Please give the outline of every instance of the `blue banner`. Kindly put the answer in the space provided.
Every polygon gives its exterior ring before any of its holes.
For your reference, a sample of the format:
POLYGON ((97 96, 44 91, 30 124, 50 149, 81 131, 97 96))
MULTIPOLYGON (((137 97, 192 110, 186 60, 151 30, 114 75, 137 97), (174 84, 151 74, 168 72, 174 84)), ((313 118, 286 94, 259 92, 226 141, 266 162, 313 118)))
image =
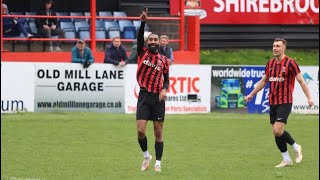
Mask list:
MULTIPOLYGON (((261 79, 264 74, 265 70, 265 66, 243 66, 241 69, 246 71, 245 76, 242 76, 242 83, 244 87, 245 96, 246 95, 248 95, 254 88, 261 79)), ((247 103, 248 114, 249 113, 269 113, 269 108, 270 110, 268 97, 269 91, 269 83, 267 83, 267 85, 256 94, 251 101, 247 103)))

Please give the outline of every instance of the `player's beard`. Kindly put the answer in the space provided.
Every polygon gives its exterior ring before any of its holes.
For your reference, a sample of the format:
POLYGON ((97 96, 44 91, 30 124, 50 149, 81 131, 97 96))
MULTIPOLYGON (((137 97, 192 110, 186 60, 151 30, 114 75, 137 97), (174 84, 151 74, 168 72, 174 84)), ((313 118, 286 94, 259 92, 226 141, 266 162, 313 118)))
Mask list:
POLYGON ((152 44, 148 44, 148 49, 151 53, 155 54, 158 53, 159 45, 160 44, 150 43, 152 44), (153 46, 155 47, 152 47, 153 46))

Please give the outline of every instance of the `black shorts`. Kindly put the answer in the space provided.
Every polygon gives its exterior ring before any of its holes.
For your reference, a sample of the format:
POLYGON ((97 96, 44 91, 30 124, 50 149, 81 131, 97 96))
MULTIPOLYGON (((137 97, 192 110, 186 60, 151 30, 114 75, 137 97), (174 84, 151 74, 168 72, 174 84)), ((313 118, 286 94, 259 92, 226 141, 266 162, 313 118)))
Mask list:
POLYGON ((163 122, 165 118, 165 101, 159 101, 159 93, 153 93, 146 91, 148 90, 140 89, 137 105, 136 119, 139 120, 147 120, 158 121, 163 122))
POLYGON ((289 104, 272 105, 270 105, 270 124, 274 124, 276 122, 282 122, 286 124, 287 124, 287 120, 289 115, 291 111, 292 105, 292 103, 287 103, 289 104))

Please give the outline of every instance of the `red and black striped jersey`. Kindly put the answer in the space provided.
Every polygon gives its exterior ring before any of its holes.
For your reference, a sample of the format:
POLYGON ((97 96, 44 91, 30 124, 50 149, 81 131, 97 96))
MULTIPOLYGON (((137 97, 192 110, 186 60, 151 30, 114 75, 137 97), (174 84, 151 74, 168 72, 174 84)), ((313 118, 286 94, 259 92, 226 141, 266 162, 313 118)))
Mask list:
POLYGON ((160 53, 154 54, 150 53, 146 47, 143 47, 141 51, 139 52, 138 53, 137 61, 138 67, 136 76, 139 86, 144 88, 149 92, 157 93, 161 92, 163 84, 163 74, 168 74, 169 72, 169 61, 167 57, 159 54, 160 53))
POLYGON ((269 61, 266 66, 265 73, 267 76, 270 83, 269 96, 269 104, 272 105, 284 104, 293 102, 293 96, 292 98, 294 87, 295 81, 295 77, 300 73, 300 69, 297 63, 292 59, 286 56, 279 62, 277 62, 274 58, 270 60, 269 61))
POLYGON ((144 32, 145 23, 146 22, 142 21, 139 29, 137 41, 137 61, 138 67, 136 75, 137 80, 140 87, 144 88, 149 92, 155 93, 159 93, 161 92, 163 88, 168 90, 169 82, 169 59, 165 56, 162 55, 158 53, 151 53, 148 49, 148 48, 144 46, 144 36, 143 38, 144 32))

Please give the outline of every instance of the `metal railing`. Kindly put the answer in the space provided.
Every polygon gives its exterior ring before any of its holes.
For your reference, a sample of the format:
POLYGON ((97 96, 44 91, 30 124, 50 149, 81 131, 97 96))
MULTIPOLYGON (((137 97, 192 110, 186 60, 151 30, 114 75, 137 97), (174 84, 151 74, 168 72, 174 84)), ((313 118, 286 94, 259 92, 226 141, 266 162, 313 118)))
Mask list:
MULTIPOLYGON (((140 20, 140 17, 125 17, 103 16, 96 16, 96 0, 90 0, 90 16, 51 16, 29 15, 1 15, 1 51, 4 51, 3 46, 3 41, 75 41, 79 38, 58 38, 60 39, 54 38, 15 38, 3 37, 3 17, 28 18, 57 18, 80 19, 90 19, 91 23, 90 30, 90 39, 84 39, 90 42, 90 47, 93 52, 96 52, 96 42, 108 42, 113 40, 111 39, 96 39, 96 19, 117 19, 136 20, 140 20)), ((184 26, 185 22, 184 18, 184 13, 180 13, 180 17, 148 17, 148 20, 176 20, 180 21, 180 39, 171 39, 170 42, 180 42, 180 51, 184 50, 185 43, 184 36, 185 28, 184 26)), ((184 0, 180 0, 180 4, 181 10, 180 12, 184 12, 184 0)), ((122 39, 121 42, 131 42, 135 39, 122 39)), ((1 0, 1 5, 3 1, 1 0)))

